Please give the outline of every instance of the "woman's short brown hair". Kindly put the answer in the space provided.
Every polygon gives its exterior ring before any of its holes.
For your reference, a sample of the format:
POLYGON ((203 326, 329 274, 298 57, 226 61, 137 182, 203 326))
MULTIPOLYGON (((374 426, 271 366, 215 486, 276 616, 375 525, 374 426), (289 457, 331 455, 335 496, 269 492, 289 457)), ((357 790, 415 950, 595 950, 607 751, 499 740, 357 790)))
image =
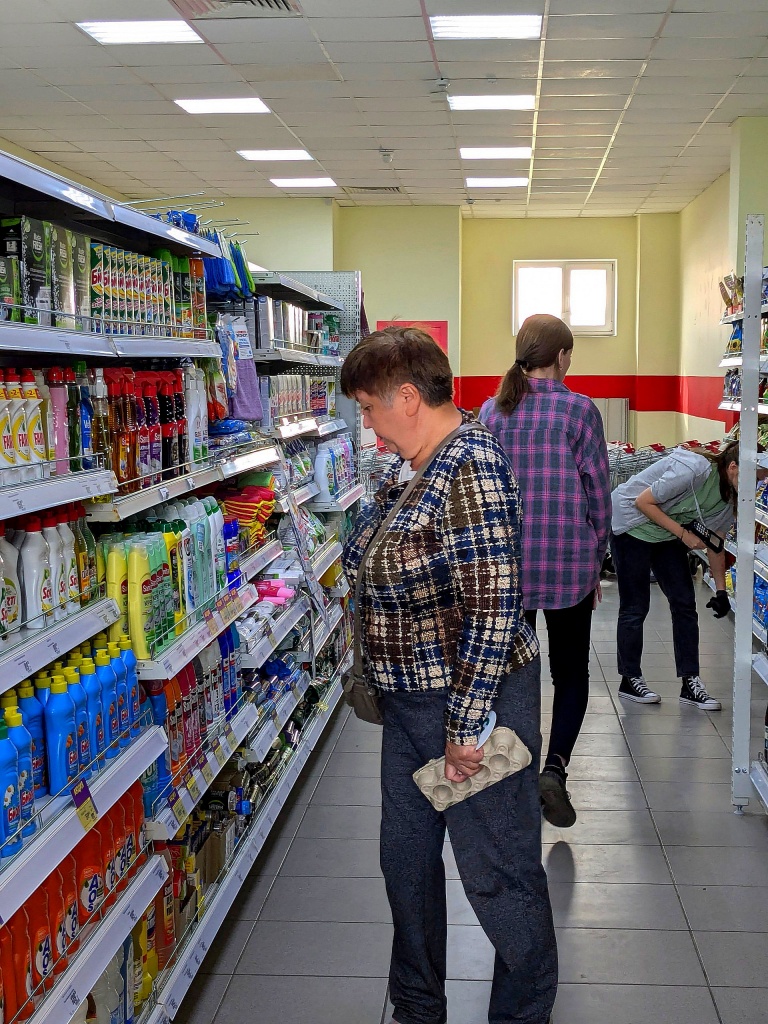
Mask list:
POLYGON ((453 376, 447 356, 427 332, 416 327, 389 327, 371 334, 355 347, 345 361, 341 372, 341 389, 347 397, 352 398, 360 391, 389 402, 397 388, 406 383, 412 383, 428 406, 438 407, 453 400, 453 376))

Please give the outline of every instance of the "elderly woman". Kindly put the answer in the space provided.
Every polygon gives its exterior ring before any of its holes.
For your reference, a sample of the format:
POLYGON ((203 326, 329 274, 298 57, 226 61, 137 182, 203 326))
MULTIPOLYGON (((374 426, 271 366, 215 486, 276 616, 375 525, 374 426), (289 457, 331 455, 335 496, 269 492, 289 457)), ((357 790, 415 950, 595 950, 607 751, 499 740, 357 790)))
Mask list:
POLYGON ((540 750, 540 664, 536 638, 523 613, 520 586, 520 502, 510 463, 492 434, 455 406, 449 361, 429 335, 419 330, 394 328, 369 335, 347 358, 341 376, 342 391, 359 402, 365 423, 400 460, 371 505, 360 517, 345 550, 345 567, 354 581, 363 556, 367 557, 359 583, 361 638, 368 681, 380 695, 383 715, 381 863, 394 922, 390 990, 396 1024, 444 1024, 447 923, 443 846, 447 827, 465 892, 496 953, 489 1012, 489 1024, 548 1024, 558 984, 556 946, 545 873, 541 861, 538 765, 540 750), (498 724, 514 729, 534 757, 530 766, 438 814, 411 777, 428 761, 444 754, 446 779, 459 782, 476 774, 483 754, 475 742, 493 709, 498 724), (425 470, 392 521, 366 551, 411 478, 425 470))

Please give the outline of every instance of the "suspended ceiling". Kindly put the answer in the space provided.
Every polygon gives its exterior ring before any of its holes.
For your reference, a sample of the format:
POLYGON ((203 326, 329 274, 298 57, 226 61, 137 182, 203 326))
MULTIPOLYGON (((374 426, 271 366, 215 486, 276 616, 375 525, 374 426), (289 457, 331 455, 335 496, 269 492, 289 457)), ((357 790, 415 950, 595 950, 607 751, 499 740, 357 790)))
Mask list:
POLYGON ((729 167, 729 126, 737 116, 768 115, 768 6, 764 0, 396 0, 300 0, 298 15, 270 16, 244 5, 190 22, 206 44, 101 46, 75 26, 79 21, 177 18, 194 0, 24 0, 3 0, 0 39, 0 136, 126 196, 141 197, 204 191, 212 197, 331 196, 345 205, 457 204, 469 216, 625 215, 680 210, 729 167), (542 41, 433 41, 428 14, 544 14, 542 41), (448 79, 451 94, 534 93, 534 111, 451 111, 437 79, 448 79), (192 115, 178 108, 175 99, 260 96, 273 113, 258 115, 192 115), (462 161, 459 146, 533 146, 532 161, 462 161), (236 150, 306 148, 318 163, 256 164, 241 159, 236 150), (269 178, 314 175, 331 176, 339 187, 311 192, 277 190, 269 178), (466 189, 466 176, 531 176, 527 188, 466 189), (390 193, 349 194, 345 189, 396 188, 390 193))

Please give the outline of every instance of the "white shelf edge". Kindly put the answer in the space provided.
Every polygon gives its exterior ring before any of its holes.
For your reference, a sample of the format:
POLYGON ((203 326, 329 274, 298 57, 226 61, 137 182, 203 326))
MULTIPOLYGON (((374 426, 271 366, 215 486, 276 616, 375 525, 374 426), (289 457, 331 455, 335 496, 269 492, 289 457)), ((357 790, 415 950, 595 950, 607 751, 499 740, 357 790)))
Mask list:
MULTIPOLYGON (((742 367, 743 358, 741 353, 726 353, 719 364, 720 368, 742 367)), ((760 373, 768 372, 768 355, 763 354, 760 359, 760 373)))
POLYGON ((343 555, 343 547, 336 541, 332 541, 323 546, 323 547, 312 560, 312 565, 315 576, 318 579, 343 555))
POLYGON ((109 963, 165 882, 168 872, 167 864, 162 856, 153 856, 138 871, 126 890, 86 939, 67 970, 54 985, 32 1017, 34 1024, 68 1024, 105 970, 109 963))
POLYGON ((272 435, 279 439, 286 440, 312 433, 318 427, 314 417, 305 417, 283 424, 279 424, 273 428, 272 435))
MULTIPOLYGON (((156 659, 138 661, 137 669, 139 679, 169 679, 176 675, 180 669, 187 665, 192 659, 226 629, 230 623, 225 623, 215 608, 212 612, 218 631, 213 635, 204 619, 197 623, 176 640, 156 659)), ((252 585, 248 584, 239 590, 244 611, 258 601, 258 594, 252 585)))
POLYGON ((243 473, 261 469, 280 461, 280 454, 275 446, 266 446, 256 450, 233 456, 220 462, 218 466, 222 481, 226 480, 243 473))
MULTIPOLYGON (((737 412, 741 411, 741 400, 722 400, 718 407, 720 410, 737 412)), ((758 402, 758 414, 768 414, 768 403, 762 402, 758 402)))
POLYGON ((362 484, 357 484, 330 502, 313 502, 310 506, 311 510, 317 512, 345 512, 365 495, 365 486, 362 484))
POLYGON ((341 419, 332 419, 323 423, 318 423, 316 430, 312 432, 312 436, 323 437, 341 431, 350 430, 345 421, 341 419))
POLYGON ((753 670, 758 677, 768 686, 768 656, 765 652, 761 652, 753 656, 752 663, 753 670))
MULTIPOLYGON (((313 481, 312 481, 292 491, 297 507, 309 501, 319 493, 319 486, 313 481)), ((283 494, 277 499, 277 505, 284 514, 289 513, 289 500, 287 495, 283 494)))
POLYGON ((764 510, 757 506, 755 512, 756 521, 762 525, 768 527, 768 509, 764 510))
POLYGON ((0 488, 0 519, 11 518, 18 515, 37 511, 76 501, 86 501, 96 497, 114 493, 117 489, 117 480, 112 470, 90 470, 76 473, 72 472, 44 480, 9 485, 0 488))
MULTIPOLYGON (((744 319, 744 312, 742 311, 732 314, 725 314, 721 317, 720 324, 723 325, 729 325, 744 319)), ((761 315, 765 315, 768 314, 768 304, 764 303, 761 306, 761 315)))
POLYGON ((749 773, 750 779, 764 809, 768 812, 768 773, 765 768, 764 762, 754 760, 751 764, 749 773))
POLYGON ((167 501, 186 495, 189 491, 220 481, 219 467, 209 467, 192 473, 174 478, 116 499, 110 503, 92 504, 88 509, 88 520, 100 522, 120 522, 133 515, 167 501))
POLYGON ((210 899, 206 901, 206 910, 197 928, 191 935, 186 950, 172 969, 158 994, 158 1003, 171 1020, 176 1016, 182 1001, 247 877, 293 787, 341 697, 341 685, 338 681, 326 698, 326 709, 310 724, 307 735, 300 743, 277 786, 258 810, 255 821, 242 841, 225 876, 210 899))
POLYGON ((170 357, 215 358, 221 355, 221 349, 217 342, 209 340, 166 336, 117 335, 109 335, 114 349, 115 356, 119 358, 157 358, 170 357))
POLYGON ((305 596, 301 596, 292 606, 284 611, 274 622, 270 630, 256 644, 252 651, 243 650, 241 656, 243 668, 256 669, 260 668, 300 619, 310 611, 309 600, 305 596))
POLYGON ((272 296, 276 298, 281 298, 285 301, 301 304, 307 309, 343 312, 344 308, 327 295, 287 275, 274 271, 252 272, 255 295, 269 294, 268 289, 277 288, 285 294, 272 296), (287 293, 293 292, 293 297, 287 293))
POLYGON ((282 544, 277 540, 272 540, 257 551, 245 558, 240 566, 241 575, 247 580, 251 580, 255 576, 266 568, 275 560, 283 554, 282 544))
MULTIPOLYGON (((18 643, 0 656, 0 692, 4 692, 18 684, 74 648, 111 625, 119 618, 119 609, 112 599, 107 598, 97 601, 71 616, 42 630, 29 632, 22 643, 18 643)), ((10 634, 14 639, 16 634, 10 634)))
MULTIPOLYGON (((19 853, 11 860, 2 862, 7 866, 0 872, 0 920, 6 921, 38 888, 41 879, 47 877, 75 847, 86 833, 69 796, 54 799, 42 812, 43 819, 58 814, 43 830, 27 840, 19 853)), ((167 747, 167 736, 160 726, 152 726, 112 760, 99 775, 89 781, 89 787, 100 818, 105 814, 167 747)))

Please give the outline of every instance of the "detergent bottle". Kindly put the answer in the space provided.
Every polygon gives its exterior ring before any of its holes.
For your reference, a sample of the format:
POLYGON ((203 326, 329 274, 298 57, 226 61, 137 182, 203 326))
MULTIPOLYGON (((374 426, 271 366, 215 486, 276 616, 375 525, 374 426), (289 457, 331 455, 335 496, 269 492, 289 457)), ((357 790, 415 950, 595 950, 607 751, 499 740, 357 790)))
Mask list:
POLYGON ((127 832, 124 806, 118 800, 107 813, 111 823, 114 837, 115 849, 115 866, 117 877, 117 885, 119 890, 124 889, 127 884, 128 861, 127 832))
POLYGON ((138 660, 147 660, 152 657, 151 648, 154 642, 153 609, 150 558, 147 545, 137 540, 132 540, 128 547, 128 592, 129 632, 134 652, 138 660))
POLYGON ((96 673, 101 689, 104 720, 105 742, 105 754, 108 761, 118 756, 120 746, 120 711, 118 702, 117 679, 115 672, 111 665, 111 660, 107 650, 97 650, 95 661, 96 673))
POLYGON ((68 397, 67 388, 64 382, 64 374, 61 367, 52 367, 48 370, 47 381, 50 398, 50 406, 52 422, 52 444, 55 460, 55 472, 58 477, 70 473, 69 428, 67 414, 67 403, 68 397))
POLYGON ((8 928, 11 936, 14 965, 14 977, 17 1001, 20 1009, 16 1020, 27 1020, 33 1015, 35 1008, 32 1000, 33 992, 31 945, 29 927, 29 921, 26 909, 22 906, 11 917, 8 922, 8 928))
POLYGON ((14 449, 14 453, 19 481, 29 481, 34 478, 35 471, 32 467, 28 437, 26 414, 26 403, 18 372, 14 369, 5 369, 6 393, 9 400, 9 412, 14 449))
POLYGON ((132 648, 130 637, 124 633, 119 638, 119 651, 126 670, 126 681, 128 693, 130 732, 131 738, 135 738, 140 734, 142 726, 140 711, 140 699, 139 684, 137 672, 137 660, 132 648))
POLYGON ((47 672, 39 672, 34 677, 34 682, 35 696, 43 710, 50 696, 51 678, 47 672))
POLYGON ((81 664, 81 683, 86 695, 86 707, 89 730, 89 744, 92 759, 96 759, 94 765, 94 770, 100 770, 104 765, 105 739, 105 730, 101 686, 97 675, 94 661, 88 657, 81 664))
POLYGON ((67 611, 66 607, 68 598, 68 577, 65 573, 65 566, 62 539, 57 527, 57 515, 50 511, 43 513, 42 526, 42 535, 48 545, 52 600, 52 621, 59 621, 66 617, 67 611))
POLYGON ((21 386, 25 401, 25 411, 27 426, 27 437, 31 471, 31 478, 37 480, 42 479, 50 475, 50 469, 47 459, 47 446, 43 424, 43 397, 38 387, 34 374, 31 369, 23 369, 21 376, 21 386))
POLYGON ((32 768, 31 738, 29 732, 24 728, 21 714, 17 708, 6 708, 4 714, 8 738, 16 748, 18 756, 18 779, 22 837, 26 838, 34 834, 38 826, 35 816, 34 783, 32 768))
POLYGON ((128 564, 125 540, 119 536, 110 541, 107 549, 106 572, 107 596, 116 601, 119 612, 119 617, 109 628, 109 640, 115 640, 128 630, 128 564))
MULTIPOLYGON (((165 691, 161 680, 147 680, 145 687, 149 701, 151 705, 154 724, 167 729, 167 719, 168 715, 165 691)), ((158 778, 157 784, 158 788, 158 797, 162 799, 168 795, 172 783, 170 741, 157 760, 158 778)))
POLYGON ((91 762, 96 753, 91 751, 90 738, 90 725, 88 717, 87 696, 81 681, 81 675, 78 668, 69 666, 64 669, 64 674, 67 681, 67 691, 74 704, 75 710, 75 718, 78 753, 78 767, 81 777, 86 779, 90 777, 92 772, 91 762))
POLYGON ((57 530, 61 540, 66 586, 66 614, 72 614, 80 609, 80 591, 77 558, 75 544, 75 536, 71 528, 69 520, 69 511, 65 508, 60 508, 56 514, 57 530))
POLYGON ((64 884, 61 872, 56 868, 49 875, 44 884, 48 902, 53 963, 53 970, 55 975, 61 974, 66 968, 68 964, 67 943, 67 924, 66 915, 67 911, 64 894, 64 884))
POLYGON ((76 866, 78 901, 78 927, 80 932, 101 905, 104 898, 103 866, 100 831, 95 827, 90 829, 77 845, 73 853, 76 866))
POLYGON ((19 472, 16 468, 16 461, 11 422, 10 409, 11 403, 6 388, 3 374, 0 370, 0 486, 18 482, 20 478, 19 472))
POLYGON ((24 601, 23 620, 26 627, 31 630, 37 630, 45 627, 53 610, 53 594, 51 576, 49 547, 42 533, 41 519, 37 516, 27 516, 25 535, 19 554, 20 580, 24 601))
POLYGON ((21 822, 21 807, 19 791, 19 762, 17 748, 8 737, 8 728, 4 720, 0 720, 0 794, 2 798, 2 804, 0 808, 0 857, 5 858, 12 856, 20 850, 22 845, 21 822))
POLYGON ((38 887, 25 904, 29 922, 33 990, 37 990, 40 985, 47 991, 54 985, 54 960, 48 897, 45 885, 38 887))
POLYGON ((71 787, 79 772, 79 751, 78 746, 75 704, 68 690, 67 682, 65 676, 55 675, 52 679, 50 696, 45 706, 45 716, 50 792, 55 795, 70 791, 71 787))
POLYGON ((115 673, 120 725, 120 745, 123 749, 130 744, 131 737, 130 728, 130 704, 127 680, 127 671, 126 666, 122 658, 118 642, 109 642, 108 647, 108 652, 110 659, 110 665, 115 673))
POLYGON ((74 855, 70 854, 59 863, 59 870, 62 876, 67 938, 67 955, 71 956, 79 947, 79 927, 77 867, 74 855))
POLYGON ((116 900, 118 876, 118 856, 112 816, 108 813, 101 817, 98 826, 100 833, 103 877, 104 881, 104 905, 109 908, 116 900))
POLYGON ((4 1024, 13 1020, 18 1012, 19 1005, 16 993, 16 984, 12 938, 7 925, 3 924, 0 927, 0 1018, 4 1024))
POLYGON ((29 680, 25 680, 20 685, 18 691, 18 703, 24 725, 30 735, 34 792, 36 800, 49 793, 46 738, 43 707, 36 698, 34 688, 29 680))
POLYGON ((21 592, 18 572, 19 552, 6 538, 6 526, 4 521, 0 521, 0 555, 2 563, 5 616, 5 622, 7 634, 11 634, 19 629, 21 625, 21 592))

